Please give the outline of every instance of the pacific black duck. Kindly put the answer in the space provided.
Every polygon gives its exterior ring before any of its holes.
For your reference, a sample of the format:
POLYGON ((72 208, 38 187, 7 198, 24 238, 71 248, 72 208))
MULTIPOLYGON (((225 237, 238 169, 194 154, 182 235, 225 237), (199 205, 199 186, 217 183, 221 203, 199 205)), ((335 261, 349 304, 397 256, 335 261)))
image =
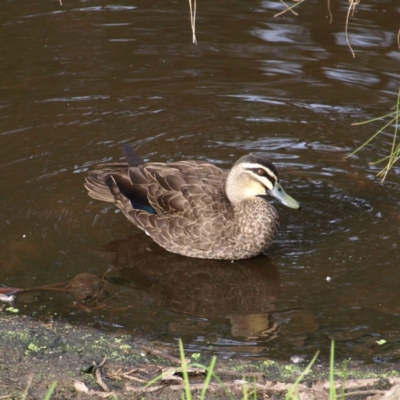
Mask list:
POLYGON ((190 257, 231 260, 248 258, 258 255, 271 245, 279 226, 279 219, 276 210, 265 198, 268 193, 290 208, 299 208, 299 204, 284 191, 279 181, 277 170, 270 160, 260 153, 252 153, 242 157, 236 162, 230 171, 223 170, 207 162, 190 160, 167 163, 145 162, 133 150, 130 146, 125 145, 124 150, 128 163, 101 164, 96 170, 89 172, 85 186, 92 198, 113 203, 120 209, 131 222, 144 231, 158 244, 168 251, 190 257))

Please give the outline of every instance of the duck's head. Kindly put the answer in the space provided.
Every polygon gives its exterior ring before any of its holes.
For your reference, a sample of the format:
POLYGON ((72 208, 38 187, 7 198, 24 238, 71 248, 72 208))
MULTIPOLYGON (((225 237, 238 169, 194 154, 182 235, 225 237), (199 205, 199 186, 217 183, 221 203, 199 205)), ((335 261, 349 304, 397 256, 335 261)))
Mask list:
POLYGON ((258 153, 251 153, 251 154, 241 157, 234 165, 228 175, 225 188, 227 196, 233 205, 238 205, 241 201, 258 196, 264 196, 269 194, 277 199, 283 204, 291 208, 297 209, 300 208, 299 203, 286 193, 279 182, 278 171, 272 162, 262 154, 258 153))

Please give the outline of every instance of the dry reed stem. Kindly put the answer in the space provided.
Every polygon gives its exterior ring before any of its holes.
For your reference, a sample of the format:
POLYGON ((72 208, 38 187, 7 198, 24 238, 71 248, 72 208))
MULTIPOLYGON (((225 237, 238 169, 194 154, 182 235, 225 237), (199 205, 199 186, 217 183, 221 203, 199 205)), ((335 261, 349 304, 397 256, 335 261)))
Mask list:
POLYGON ((349 6, 346 18, 345 33, 346 41, 349 48, 352 54, 353 58, 355 58, 355 54, 351 46, 348 35, 348 26, 350 15, 350 13, 353 18, 354 14, 356 5, 359 4, 360 0, 349 0, 350 3, 349 6))
POLYGON ((29 390, 33 380, 33 374, 31 374, 28 376, 28 380, 27 385, 21 397, 21 400, 25 400, 27 398, 29 390))
POLYGON ((195 32, 195 28, 196 10, 196 0, 191 0, 189 0, 190 15, 192 34, 192 38, 193 44, 196 44, 197 46, 197 41, 195 32), (193 7, 192 5, 192 1, 193 1, 193 7))
POLYGON ((396 144, 397 139, 398 135, 399 122, 400 112, 400 88, 399 90, 397 100, 394 120, 395 124, 395 128, 393 138, 392 147, 388 162, 384 169, 378 173, 378 177, 379 176, 383 175, 382 179, 382 183, 384 181, 389 171, 393 166, 395 162, 397 162, 400 157, 398 155, 400 151, 400 143, 396 144))
POLYGON ((282 0, 279 1, 286 7, 286 10, 282 12, 291 11, 294 15, 298 16, 298 13, 297 13, 282 0))
MULTIPOLYGON (((280 16, 288 11, 290 11, 295 15, 297 16, 298 14, 292 9, 306 0, 292 0, 296 2, 297 3, 290 7, 282 0, 279 1, 284 5, 285 5, 286 9, 279 13, 274 15, 274 17, 280 16)), ((331 24, 333 20, 333 18, 331 10, 330 0, 327 0, 328 9, 329 19, 329 23, 331 24)))
POLYGON ((291 11, 293 14, 297 16, 298 15, 297 13, 293 11, 293 8, 304 2, 306 0, 302 0, 298 1, 293 5, 289 7, 282 1, 284 0, 280 0, 282 4, 284 4, 286 7, 286 9, 274 15, 274 18, 279 16, 287 12, 287 11, 291 11))
POLYGON ((400 50, 400 27, 398 32, 397 39, 397 43, 400 50))
POLYGON ((329 24, 332 24, 333 20, 333 18, 331 10, 330 0, 327 0, 328 9, 329 17, 329 24))

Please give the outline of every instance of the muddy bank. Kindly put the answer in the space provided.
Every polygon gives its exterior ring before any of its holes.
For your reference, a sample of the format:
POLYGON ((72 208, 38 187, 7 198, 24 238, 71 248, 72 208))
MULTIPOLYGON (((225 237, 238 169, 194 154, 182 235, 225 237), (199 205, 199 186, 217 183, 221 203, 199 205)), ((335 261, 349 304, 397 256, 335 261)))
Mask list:
MULTIPOLYGON (((117 395, 119 399, 132 398, 139 393, 142 398, 181 398, 180 377, 172 368, 177 367, 179 363, 178 347, 166 349, 155 343, 149 343, 131 336, 104 332, 92 328, 54 322, 43 323, 24 316, 14 315, 4 309, 0 317, 0 398, 20 398, 27 390, 29 399, 42 399, 52 382, 57 381, 57 386, 51 399, 101 398, 108 395, 117 395), (164 371, 169 371, 168 376, 162 381, 155 383, 151 390, 145 388, 146 383, 164 371), (103 362, 102 368, 97 368, 103 362)), ((267 360, 259 361, 235 360, 224 362, 218 359, 217 366, 218 374, 233 393, 243 396, 241 379, 245 376, 248 382, 257 382, 257 393, 277 398, 281 398, 289 386, 305 368, 305 364, 283 364, 267 360)), ((347 383, 355 390, 369 390, 361 395, 348 397, 363 399, 368 397, 378 399, 395 384, 400 382, 399 365, 381 366, 371 366, 359 365, 350 362, 347 383)), ((323 398, 327 386, 328 366, 317 363, 303 381, 300 389, 313 392, 314 398, 323 398)), ((192 369, 193 383, 197 388, 202 388, 203 376, 201 370, 192 369)), ((208 398, 225 398, 223 390, 215 386, 210 392, 208 398)), ((209 361, 200 360, 208 365, 209 361)))

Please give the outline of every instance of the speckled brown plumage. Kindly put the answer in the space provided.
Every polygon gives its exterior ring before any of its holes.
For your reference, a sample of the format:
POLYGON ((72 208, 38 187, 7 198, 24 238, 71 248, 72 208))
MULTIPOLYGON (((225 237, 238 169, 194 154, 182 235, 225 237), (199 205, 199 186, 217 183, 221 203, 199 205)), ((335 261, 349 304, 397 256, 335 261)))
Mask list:
POLYGON ((274 207, 263 197, 270 188, 260 187, 266 182, 267 187, 272 185, 269 181, 278 181, 276 169, 265 157, 252 154, 241 158, 229 173, 213 165, 203 161, 180 161, 169 163, 145 163, 129 148, 128 151, 132 157, 129 164, 104 164, 94 171, 90 172, 85 184, 90 196, 96 199, 114 203, 132 223, 147 233, 155 242, 169 251, 191 257, 219 259, 241 259, 255 256, 271 245, 278 228, 278 215, 274 207), (253 171, 260 165, 257 174, 253 171), (258 173, 264 176, 259 179, 258 173))

